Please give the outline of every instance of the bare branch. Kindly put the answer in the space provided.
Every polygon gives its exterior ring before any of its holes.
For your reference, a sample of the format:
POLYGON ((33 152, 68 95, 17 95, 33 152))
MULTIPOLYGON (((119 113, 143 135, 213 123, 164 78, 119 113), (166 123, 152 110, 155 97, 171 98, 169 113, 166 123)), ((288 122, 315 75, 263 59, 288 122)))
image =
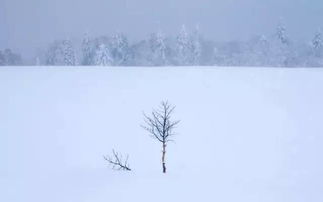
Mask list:
POLYGON ((130 167, 128 163, 128 158, 129 158, 128 154, 125 161, 123 161, 122 155, 117 152, 114 151, 116 150, 112 150, 113 155, 111 156, 103 156, 104 160, 106 160, 112 167, 112 169, 117 170, 131 171, 130 167))
POLYGON ((169 141, 169 137, 173 135, 172 133, 172 129, 180 122, 178 121, 171 121, 171 116, 175 108, 175 106, 171 106, 167 101, 163 101, 165 102, 162 102, 159 109, 157 110, 153 110, 150 117, 145 114, 144 115, 145 126, 142 125, 141 127, 150 133, 152 137, 153 137, 159 141, 164 143, 169 141))

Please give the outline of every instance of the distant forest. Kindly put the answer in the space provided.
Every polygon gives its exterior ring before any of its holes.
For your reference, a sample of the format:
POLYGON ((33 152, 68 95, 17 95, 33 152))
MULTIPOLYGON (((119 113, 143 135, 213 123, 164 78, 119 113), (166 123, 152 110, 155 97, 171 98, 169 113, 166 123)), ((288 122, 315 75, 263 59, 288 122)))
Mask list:
POLYGON ((32 64, 25 63, 20 55, 8 49, 0 51, 0 65, 4 66, 17 65, 70 66, 176 66, 251 66, 292 67, 323 67, 323 50, 322 33, 320 29, 314 34, 312 39, 304 42, 294 41, 288 36, 287 31, 283 23, 280 23, 274 30, 272 34, 254 37, 246 41, 215 42, 204 38, 197 27, 190 31, 183 25, 176 37, 165 36, 161 31, 151 34, 149 38, 130 44, 125 34, 118 33, 113 36, 90 37, 86 34, 82 40, 75 42, 67 39, 54 41, 45 49, 36 55, 32 64))

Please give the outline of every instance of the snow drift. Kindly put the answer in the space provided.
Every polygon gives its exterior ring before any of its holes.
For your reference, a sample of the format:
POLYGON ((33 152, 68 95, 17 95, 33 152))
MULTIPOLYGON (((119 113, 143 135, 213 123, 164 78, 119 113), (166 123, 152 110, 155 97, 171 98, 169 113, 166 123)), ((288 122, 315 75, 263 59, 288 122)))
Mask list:
POLYGON ((0 191, 0 201, 13 202, 53 202, 160 201, 283 202, 319 202, 323 200, 322 153, 323 69, 235 68, 194 67, 190 68, 173 67, 151 68, 102 68, 36 67, 7 68, 0 68, 0 191), (163 101, 167 100, 177 107, 173 118, 181 120, 176 132, 175 142, 168 145, 167 158, 168 174, 162 174, 160 154, 162 148, 140 126, 143 122, 143 112, 149 112, 163 101), (109 168, 102 156, 110 153, 112 149, 129 154, 132 172, 115 172, 109 168))

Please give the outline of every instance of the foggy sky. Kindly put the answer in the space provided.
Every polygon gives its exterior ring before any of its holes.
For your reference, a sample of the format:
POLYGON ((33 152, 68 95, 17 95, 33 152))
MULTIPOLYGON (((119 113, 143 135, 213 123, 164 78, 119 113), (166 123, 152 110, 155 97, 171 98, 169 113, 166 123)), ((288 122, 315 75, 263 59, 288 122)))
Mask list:
POLYGON ((323 27, 323 0, 317 0, 0 0, 0 49, 9 47, 19 52, 24 56, 32 56, 35 50, 44 46, 56 39, 81 37, 86 33, 92 36, 116 33, 116 31, 125 33, 132 40, 146 38, 149 33, 160 30, 167 34, 173 35, 178 32, 182 24, 186 24, 191 29, 198 25, 204 36, 217 41, 243 39, 256 35, 263 34, 267 35, 272 34, 280 19, 283 19, 288 31, 288 35, 294 39, 310 40, 314 33, 319 27, 323 27))

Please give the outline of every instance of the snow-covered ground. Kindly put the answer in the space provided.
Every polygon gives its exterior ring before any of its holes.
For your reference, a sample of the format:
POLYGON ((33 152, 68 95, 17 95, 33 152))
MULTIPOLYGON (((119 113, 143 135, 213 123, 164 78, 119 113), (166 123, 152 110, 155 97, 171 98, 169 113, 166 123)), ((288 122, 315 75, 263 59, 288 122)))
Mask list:
POLYGON ((235 68, 196 67, 126 68, 117 67, 113 68, 25 67, 0 67, 0 201, 7 202, 96 202, 119 201, 161 202, 172 201, 249 202, 323 202, 323 197, 323 123, 323 69, 235 68), (140 126, 143 122, 143 111, 149 113, 153 107, 157 107, 163 99, 177 106, 174 117, 181 120, 174 143, 168 145, 167 160, 168 174, 161 174, 161 147, 140 126), (111 170, 101 156, 110 154, 112 149, 129 154, 132 172, 120 172, 111 170))

